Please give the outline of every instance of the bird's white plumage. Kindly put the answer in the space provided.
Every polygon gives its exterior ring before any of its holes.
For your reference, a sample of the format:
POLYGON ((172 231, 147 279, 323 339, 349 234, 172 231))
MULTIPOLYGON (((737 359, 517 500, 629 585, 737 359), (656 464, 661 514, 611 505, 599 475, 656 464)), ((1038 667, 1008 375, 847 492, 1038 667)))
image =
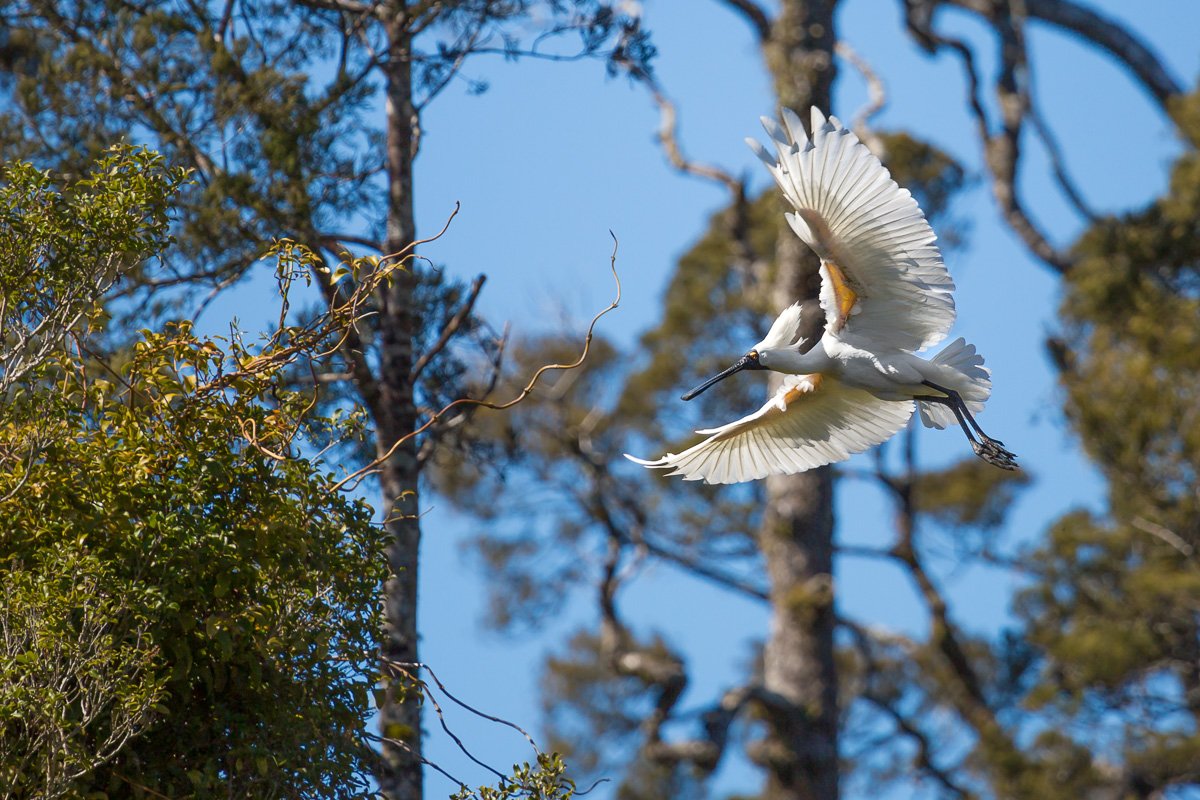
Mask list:
POLYGON ((887 440, 905 424, 914 411, 912 401, 886 401, 832 379, 808 375, 789 375, 774 396, 755 413, 718 428, 696 432, 708 438, 684 451, 650 462, 626 455, 628 459, 647 467, 670 470, 669 475, 681 475, 687 480, 701 480, 717 485, 759 479, 775 473, 793 474, 844 459, 887 440))
POLYGON ((840 269, 854 294, 854 307, 843 319, 838 308, 836 287, 823 269, 821 299, 830 330, 848 340, 884 342, 910 353, 943 340, 955 320, 954 285, 944 265, 933 232, 912 194, 897 185, 884 166, 836 117, 825 118, 817 108, 812 109, 812 137, 807 136, 797 115, 784 109, 784 127, 765 117, 763 123, 777 150, 774 156, 753 139, 746 140, 768 168, 796 212, 785 215, 796 233, 824 260, 840 269))
POLYGON ((765 337, 753 349, 761 349, 785 347, 796 343, 800 337, 803 311, 800 303, 796 303, 781 312, 772 325, 765 337))
MULTIPOLYGON (((931 363, 949 367, 969 379, 959 384, 960 393, 969 410, 975 415, 982 412, 991 390, 990 371, 984 366, 984 360, 973 345, 959 337, 948 345, 932 359, 931 363)), ((948 407, 921 401, 918 406, 922 422, 928 427, 943 429, 957 423, 954 414, 948 407)))

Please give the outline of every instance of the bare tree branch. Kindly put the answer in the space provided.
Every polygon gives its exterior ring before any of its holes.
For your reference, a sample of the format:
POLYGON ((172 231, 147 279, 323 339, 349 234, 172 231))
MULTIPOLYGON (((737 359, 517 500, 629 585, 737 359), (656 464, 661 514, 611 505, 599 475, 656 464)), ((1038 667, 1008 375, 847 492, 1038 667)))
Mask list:
MULTIPOLYGON (((895 498, 897 538, 888 555, 901 565, 915 585, 929 615, 931 643, 941 655, 948 669, 946 673, 949 704, 980 739, 988 742, 989 759, 1028 763, 1028 758, 1017 746, 1012 736, 1002 725, 996 711, 984 692, 984 682, 963 645, 963 634, 950 617, 947 602, 926 567, 916 544, 917 516, 913 490, 917 473, 915 463, 915 438, 910 434, 905 438, 905 467, 903 473, 889 475, 884 472, 881 459, 877 459, 877 473, 895 498)), ((840 624, 853 631, 853 624, 839 619, 840 624)))
MULTIPOLYGON (((1107 52, 1125 67, 1166 112, 1171 98, 1182 93, 1183 87, 1171 74, 1151 48, 1121 25, 1091 9, 1069 0, 1023 0, 1024 14, 1031 18, 1073 33, 1089 43, 1107 52)), ((943 5, 950 5, 974 12, 993 25, 998 16, 1010 14, 1012 3, 989 0, 905 0, 906 12, 911 15, 914 11, 930 21, 934 12, 943 5)))
POLYGON ((1130 524, 1140 530, 1158 538, 1175 549, 1187 558, 1191 558, 1194 553, 1194 548, 1175 532, 1166 527, 1150 521, 1143 517, 1139 516, 1133 518, 1130 524))
POLYGON ((994 85, 1001 113, 1001 128, 993 134, 978 94, 979 78, 970 49, 961 41, 940 35, 933 28, 933 14, 943 0, 906 0, 906 20, 909 30, 923 47, 931 53, 948 46, 959 55, 968 81, 970 105, 984 151, 985 162, 992 176, 992 189, 1002 215, 1009 226, 1022 240, 1032 253, 1058 273, 1068 272, 1074 260, 1066 253, 1055 247, 1027 213, 1017 191, 1017 179, 1020 157, 1020 133, 1029 104, 1028 93, 1028 64, 1023 32, 1024 18, 988 4, 987 20, 1000 40, 1001 69, 994 85))
MULTIPOLYGON (((1075 34, 1089 43, 1105 51, 1125 66, 1166 112, 1170 98, 1183 92, 1182 86, 1170 73, 1159 58, 1147 45, 1121 25, 1093 10, 1070 0, 1024 0, 1025 12, 1029 17, 1058 27, 1075 34)), ((936 2, 947 2, 975 12, 986 18, 992 18, 1004 4, 985 0, 936 0, 936 2)))
MULTIPOLYGON (((432 457, 437 446, 445 432, 465 425, 472 417, 474 412, 478 410, 480 406, 465 406, 455 416, 442 420, 430 430, 430 435, 422 442, 417 454, 418 463, 423 466, 432 457)), ((510 330, 507 322, 502 332, 494 337, 494 349, 489 356, 489 372, 488 379, 479 395, 480 399, 486 400, 492 396, 501 376, 510 330)))
POLYGON ((721 587, 760 601, 769 600, 767 589, 706 564, 698 558, 677 552, 664 546, 644 539, 643 544, 649 554, 678 566, 688 572, 711 582, 721 587))
POLYGON ((356 245, 370 249, 380 253, 384 251, 383 243, 376 239, 359 235, 342 232, 322 232, 317 236, 324 246, 337 247, 347 243, 356 245))
POLYGON ((447 322, 432 345, 418 358, 410 372, 409 378, 411 382, 417 381, 423 371, 428 365, 447 345, 459 330, 472 312, 477 299, 486 279, 486 275, 480 274, 475 278, 470 287, 467 297, 459 308, 447 322))
POLYGON ((764 265, 755 256, 754 250, 749 240, 749 204, 747 199, 745 181, 734 177, 731 173, 719 167, 694 161, 684 155, 678 136, 678 121, 676 108, 652 76, 644 74, 633 75, 645 85, 660 113, 660 123, 657 136, 669 163, 681 173, 718 183, 730 193, 730 208, 725 220, 727 231, 731 240, 733 253, 732 265, 747 284, 761 277, 764 265))
POLYGON ((235 0, 226 0, 220 19, 213 32, 213 40, 222 45, 232 20, 233 10, 235 0))
POLYGON ((1091 208, 1083 194, 1066 169, 1065 158, 1057 140, 1032 98, 1027 113, 1028 119, 1041 140, 1051 161, 1052 170, 1059 187, 1075 209, 1088 222, 1095 223, 1100 216, 1091 208))
MULTIPOLYGON (((640 645, 621 620, 616 607, 615 596, 629 570, 621 567, 624 552, 634 538, 615 524, 611 514, 601 514, 608 536, 608 545, 598 589, 601 614, 601 644, 616 674, 636 678, 655 693, 654 708, 641 724, 644 738, 639 752, 648 760, 664 764, 688 763, 705 772, 715 770, 727 746, 729 729, 738 714, 753 699, 784 702, 774 698, 766 698, 766 692, 758 684, 727 691, 718 704, 703 714, 704 737, 670 742, 663 738, 663 731, 688 684, 688 676, 682 659, 674 651, 640 645)), ((592 485, 597 495, 602 494, 602 484, 592 485)))
POLYGON ((657 82, 651 77, 646 76, 642 79, 660 113, 660 124, 657 136, 670 164, 680 172, 715 182, 725 187, 734 197, 744 193, 744 183, 719 167, 699 163, 689 159, 683 154, 678 137, 678 123, 676 107, 666 96, 657 82))
POLYGON ((1171 99, 1182 92, 1182 87, 1152 50, 1126 28, 1096 12, 1069 0, 1023 0, 1019 2, 996 2, 992 0, 905 0, 906 19, 910 32, 930 53, 949 46, 961 57, 970 87, 970 106, 975 117, 998 204, 1007 223, 1034 255, 1060 274, 1069 270, 1074 262, 1070 255, 1054 246, 1026 212, 1016 189, 1020 155, 1020 132, 1027 115, 1048 150, 1058 184, 1071 204, 1087 219, 1096 218, 1066 171, 1056 140, 1030 100, 1027 56, 1024 38, 1026 20, 1037 20, 1074 34, 1112 56, 1153 97, 1165 113, 1169 113, 1171 99), (1000 41, 1001 70, 995 86, 1001 112, 1001 129, 993 133, 978 97, 979 79, 968 47, 959 40, 941 36, 933 30, 933 17, 939 8, 949 5, 976 13, 993 29, 1000 41))
POLYGON ((643 749, 647 757, 661 763, 689 763, 705 771, 712 771, 717 767, 728 744, 729 730, 736 718, 751 701, 759 699, 766 693, 760 685, 750 685, 727 690, 716 705, 703 713, 702 718, 705 738, 668 742, 658 739, 648 742, 643 749))
POLYGON ((1017 177, 1021 143, 1021 130, 1031 103, 1028 91, 1030 82, 1028 58, 1024 33, 1025 17, 1010 8, 995 13, 992 24, 1000 40, 1001 69, 994 85, 1001 113, 1001 132, 990 137, 985 144, 985 155, 994 178, 993 191, 1008 224, 1023 240, 1032 252, 1059 272, 1066 272, 1074 262, 1072 258, 1052 245, 1046 235, 1026 212, 1017 189, 1017 177))
POLYGON ((764 43, 771 38, 772 30, 772 22, 764 8, 751 0, 720 0, 720 2, 741 15, 752 27, 760 43, 764 43))
POLYGON ((881 668, 877 663, 872 647, 873 639, 870 632, 861 625, 846 619, 840 619, 839 624, 851 633, 855 648, 863 662, 868 685, 859 697, 891 719, 897 730, 916 744, 917 751, 913 759, 915 765, 920 772, 930 776, 951 794, 964 800, 973 798, 974 794, 960 786, 948 771, 937 765, 933 757, 937 750, 926 733, 900 711, 891 700, 870 688, 870 677, 880 674, 881 668))
POLYGON ((849 62, 862 76, 868 88, 868 103, 855 113, 851 126, 857 137, 861 140, 877 155, 881 155, 883 151, 882 140, 869 129, 869 121, 886 106, 887 100, 886 88, 878 75, 866 60, 860 56, 850 44, 844 40, 838 40, 834 51, 849 62))
POLYGON ((357 0, 300 0, 301 4, 317 9, 337 11, 355 15, 365 15, 371 13, 381 13, 386 4, 379 4, 364 2, 357 0))
MULTIPOLYGON (((584 363, 590 351, 596 325, 600 319, 618 307, 621 297, 621 284, 616 270, 617 240, 613 235, 614 246, 610 260, 610 266, 616 286, 616 295, 613 301, 593 317, 588 326, 583 347, 578 357, 570 363, 552 363, 544 364, 536 370, 525 386, 516 396, 504 403, 494 403, 480 398, 461 398, 451 402, 435 413, 423 424, 414 430, 400 437, 374 459, 359 469, 347 475, 332 488, 334 492, 349 484, 355 483, 373 472, 409 440, 422 434, 441 421, 450 412, 466 406, 474 406, 498 410, 508 409, 523 401, 532 393, 544 374, 553 370, 564 371, 576 369, 584 363)), ((420 242, 410 245, 407 251, 420 242)))
MULTIPOLYGON (((341 354, 350 367, 350 372, 361 395, 365 406, 371 411, 373 418, 378 418, 380 390, 374 372, 366 356, 366 347, 356 326, 352 326, 347 329, 341 354)), ((325 270, 314 269, 312 273, 327 307, 332 308, 336 306, 338 291, 337 286, 333 283, 330 271, 326 268, 325 270)))

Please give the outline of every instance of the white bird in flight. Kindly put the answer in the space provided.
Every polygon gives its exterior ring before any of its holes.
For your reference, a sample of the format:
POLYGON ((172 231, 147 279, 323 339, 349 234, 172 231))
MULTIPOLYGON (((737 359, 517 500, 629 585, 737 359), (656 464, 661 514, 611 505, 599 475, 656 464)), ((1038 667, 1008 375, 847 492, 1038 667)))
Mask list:
POLYGON ((906 424, 916 408, 924 425, 941 429, 957 421, 979 457, 1000 468, 1014 470, 1016 456, 983 432, 973 416, 981 411, 991 392, 990 374, 973 345, 958 337, 930 360, 915 353, 942 341, 955 321, 954 286, 937 247, 934 233, 911 193, 899 187, 875 155, 838 120, 812 108, 811 139, 793 111, 783 110, 784 127, 765 117, 762 122, 775 146, 775 157, 753 139, 746 140, 768 168, 796 212, 785 215, 793 230, 821 259, 820 305, 825 315, 824 333, 812 347, 801 335, 799 303, 783 310, 765 337, 732 366, 684 395, 685 402, 738 371, 766 369, 788 374, 779 390, 757 412, 719 428, 697 431, 708 438, 684 451, 650 461, 625 456, 640 465, 719 485, 747 481, 778 473, 792 474, 845 459, 889 439, 906 424))

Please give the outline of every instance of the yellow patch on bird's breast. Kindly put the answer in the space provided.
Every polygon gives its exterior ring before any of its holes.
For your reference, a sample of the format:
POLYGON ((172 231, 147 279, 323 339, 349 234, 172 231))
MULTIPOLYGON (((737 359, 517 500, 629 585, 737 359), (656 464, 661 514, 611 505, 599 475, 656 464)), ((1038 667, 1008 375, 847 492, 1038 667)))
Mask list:
POLYGON ((822 264, 827 270, 830 282, 834 292, 837 311, 837 317, 833 332, 838 332, 844 327, 858 299, 858 294, 851 286, 845 274, 837 264, 832 261, 826 260, 822 264))
POLYGON ((783 398, 785 407, 800 399, 817 391, 823 380, 823 375, 818 373, 802 376, 802 382, 791 388, 785 393, 783 398))

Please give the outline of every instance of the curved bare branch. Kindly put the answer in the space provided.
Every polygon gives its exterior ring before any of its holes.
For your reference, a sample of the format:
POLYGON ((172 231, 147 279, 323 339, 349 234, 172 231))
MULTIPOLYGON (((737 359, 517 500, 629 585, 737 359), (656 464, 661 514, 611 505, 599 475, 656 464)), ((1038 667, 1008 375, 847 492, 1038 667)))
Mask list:
MULTIPOLYGON (((1149 46, 1120 24, 1089 8, 1071 0, 1022 0, 1023 13, 1031 19, 1040 21, 1074 34, 1090 44, 1106 52, 1120 63, 1165 110, 1171 97, 1182 93, 1183 88, 1149 46)), ((941 5, 950 5, 976 13, 994 25, 998 17, 1011 13, 1012 3, 989 0, 905 0, 905 4, 910 13, 914 7, 929 18, 941 5)))
POLYGON ((1183 87, 1170 73, 1163 63, 1149 47, 1125 28, 1091 9, 1068 0, 1025 0, 1026 10, 1030 18, 1051 24, 1075 34, 1091 44, 1107 52, 1125 66, 1165 111, 1171 98, 1183 92, 1183 87))
POLYGON ((1088 205, 1065 171, 1052 133, 1036 113, 1029 96, 1028 66, 1023 30, 1028 19, 1045 23, 1077 36, 1113 57, 1156 101, 1165 114, 1172 98, 1182 93, 1182 87, 1159 58, 1144 42, 1120 24, 1071 0, 1025 0, 1006 2, 991 0, 904 0, 908 29, 929 53, 950 47, 961 58, 970 88, 970 105, 977 124, 993 186, 993 191, 1006 222, 1034 255, 1057 272, 1068 272, 1073 262, 1069 254, 1054 245, 1025 210, 1016 188, 1019 166, 1021 129, 1027 116, 1050 154, 1057 182, 1072 205, 1085 217, 1093 217, 1088 205), (968 47, 962 41, 943 36, 934 31, 933 20, 938 8, 952 6, 978 14, 992 29, 1000 40, 1001 69, 995 85, 1001 115, 1000 130, 993 132, 978 96, 979 79, 968 47))
POLYGON ((877 155, 881 154, 883 149, 881 138, 872 131, 869 125, 871 118, 881 112, 888 102, 886 88, 882 80, 867 60, 862 57, 846 40, 839 40, 835 46, 835 53, 847 61, 859 72, 867 86, 868 92, 868 102, 855 113, 851 126, 855 134, 877 155))
POLYGON ((771 38, 772 28, 772 22, 764 9, 752 0, 719 0, 726 6, 738 13, 750 24, 760 42, 765 42, 771 38))
POLYGON ((1022 239, 1029 251, 1058 273, 1066 273, 1074 263, 1069 254, 1053 245, 1046 234, 1028 214, 1017 190, 1017 178, 1021 154, 1020 143, 1021 131, 1030 108, 1028 62, 1024 34, 1025 17, 1023 13, 1014 13, 1010 5, 1002 9, 990 3, 983 9, 973 0, 906 0, 906 21, 909 31, 929 53, 948 47, 959 56, 968 84, 968 99, 983 149, 985 162, 991 176, 993 193, 1006 223, 1022 239), (933 26, 934 11, 944 2, 954 2, 984 15, 1000 41, 1001 67, 994 85, 1001 116, 999 130, 993 132, 979 97, 979 76, 970 47, 960 40, 940 35, 933 26))
POLYGON ((745 192, 743 182, 719 167, 693 161, 684 155, 678 139, 678 119, 676 107, 653 78, 643 76, 642 81, 646 86, 660 114, 660 123, 657 137, 671 166, 680 172, 717 183, 725 187, 735 197, 745 192))

